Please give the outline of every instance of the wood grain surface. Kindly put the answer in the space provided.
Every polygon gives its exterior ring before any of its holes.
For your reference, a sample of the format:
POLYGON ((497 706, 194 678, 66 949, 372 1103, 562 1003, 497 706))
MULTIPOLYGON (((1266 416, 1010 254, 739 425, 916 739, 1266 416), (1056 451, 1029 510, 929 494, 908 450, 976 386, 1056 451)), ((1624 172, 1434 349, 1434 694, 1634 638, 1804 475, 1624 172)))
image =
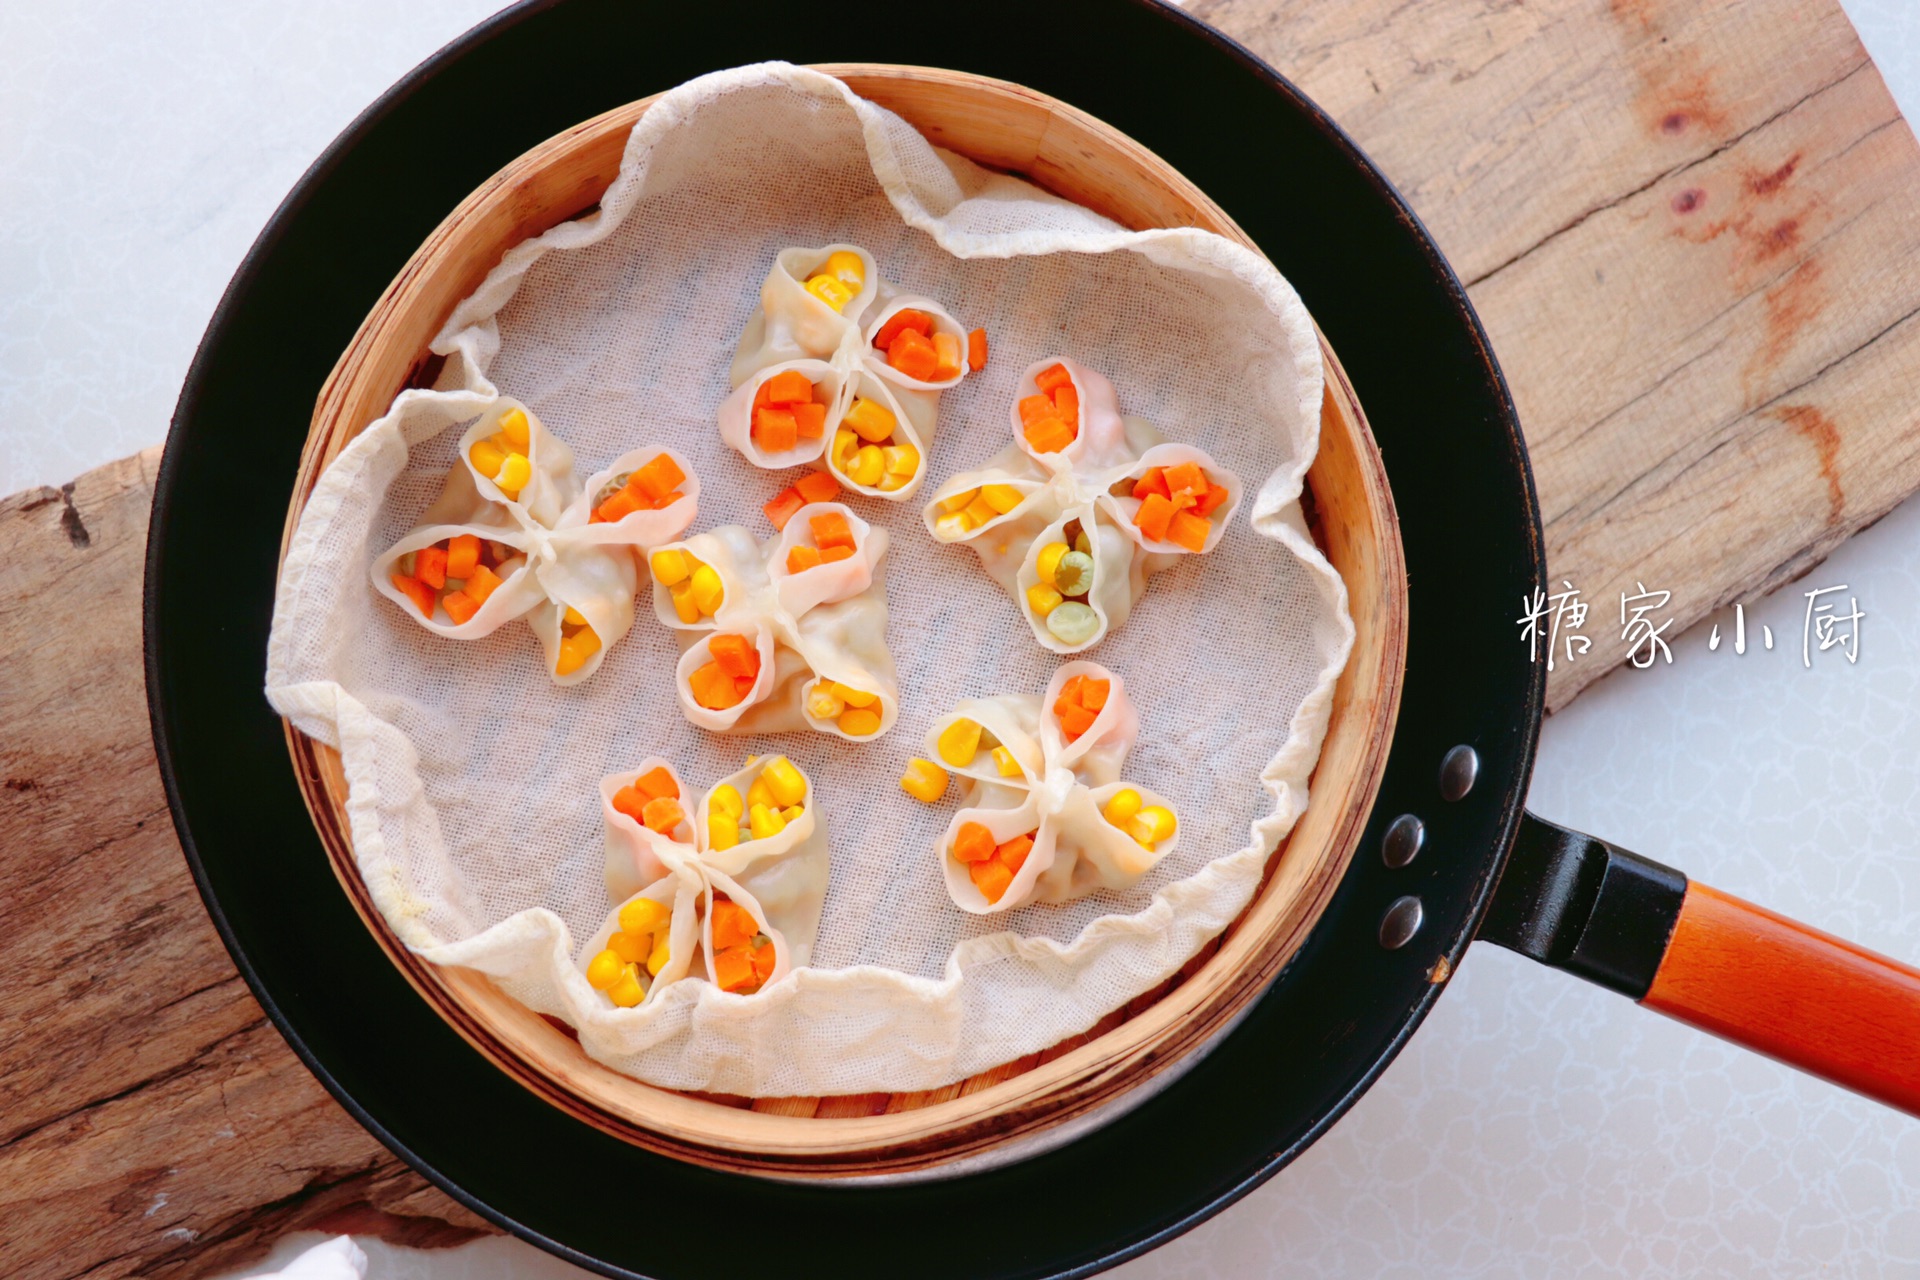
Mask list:
MULTIPOLYGON (((1920 484, 1920 434, 1911 429, 1920 285, 1920 156, 1875 70, 1833 0, 1547 0, 1526 6, 1494 0, 1196 0, 1189 8, 1271 61, 1332 113, 1408 195, 1468 285, 1508 373, 1535 458, 1554 575, 1574 579, 1603 621, 1633 580, 1673 591, 1676 626, 1800 573, 1920 484)), ((319 1225, 435 1243, 482 1228, 380 1149, 306 1074, 247 994, 208 923, 171 832, 154 768, 138 672, 141 553, 153 453, 0 502, 0 810, 10 833, 0 850, 7 891, 0 912, 0 1263, 16 1277, 202 1276, 251 1260, 284 1231, 319 1225), (50 592, 89 600, 88 628, 53 641, 43 615, 50 592)), ((1607 630, 1591 624, 1592 653, 1556 671, 1550 698, 1561 706, 1622 656, 1607 630)))

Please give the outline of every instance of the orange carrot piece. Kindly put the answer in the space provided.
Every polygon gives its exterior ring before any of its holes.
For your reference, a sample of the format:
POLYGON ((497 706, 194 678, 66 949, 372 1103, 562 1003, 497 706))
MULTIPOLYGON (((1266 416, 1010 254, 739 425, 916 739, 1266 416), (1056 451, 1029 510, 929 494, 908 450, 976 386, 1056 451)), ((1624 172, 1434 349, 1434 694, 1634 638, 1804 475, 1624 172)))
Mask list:
POLYGON ((1206 541, 1212 530, 1212 520, 1197 516, 1188 511, 1176 511, 1171 518, 1166 539, 1194 553, 1204 552, 1206 541))
POLYGON ((770 942, 757 948, 750 945, 748 949, 756 985, 762 985, 772 978, 777 962, 776 948, 770 942))
POLYGON ((971 371, 977 372, 984 368, 988 360, 988 338, 984 328, 977 328, 968 334, 967 354, 968 366, 971 371))
POLYGON ((1055 704, 1056 713, 1060 712, 1066 707, 1082 705, 1081 691, 1086 681, 1085 675, 1074 675, 1064 684, 1055 704))
POLYGON ((391 573, 390 577, 394 585, 409 598, 425 617, 432 619, 437 594, 434 588, 416 578, 410 577, 397 573, 391 573))
POLYGON ((999 846, 994 858, 1008 869, 1010 875, 1017 875, 1033 848, 1034 841, 1031 835, 1021 835, 999 846))
POLYGON ((1193 509, 1194 515, 1204 517, 1209 516, 1216 510, 1227 502, 1229 495, 1228 489, 1224 485, 1212 484, 1204 495, 1199 497, 1193 509))
POLYGON ((761 662, 761 656, 756 646, 752 644, 746 636, 735 634, 724 633, 714 635, 707 644, 710 655, 726 674, 732 677, 757 677, 761 662))
POLYGON ((440 603, 455 625, 464 625, 478 610, 480 605, 463 591, 453 591, 443 596, 440 603))
POLYGON ((855 547, 855 538, 844 514, 835 510, 810 517, 809 525, 816 546, 824 552, 827 548, 842 546, 850 548, 855 547))
POLYGON ((980 823, 968 822, 962 824, 955 836, 952 850, 955 857, 962 862, 975 863, 991 858, 996 848, 996 843, 988 829, 980 823))
POLYGON ((749 948, 735 947, 727 950, 716 950, 714 957, 715 972, 714 977, 716 985, 726 992, 738 992, 755 985, 754 970, 749 948))
POLYGON ((1022 398, 1017 405, 1023 427, 1029 427, 1039 421, 1060 416, 1051 398, 1042 393, 1022 398))
POLYGON ((890 317, 874 335, 873 346, 879 350, 890 351, 893 343, 901 332, 911 330, 923 336, 931 335, 933 327, 932 317, 924 312, 909 308, 900 310, 890 317))
POLYGON ((1061 726, 1069 741, 1075 740, 1089 729, 1095 721, 1097 713, 1082 706, 1072 706, 1065 709, 1060 715, 1061 726))
POLYGON ((805 375, 796 370, 788 370, 775 375, 763 384, 767 391, 769 403, 775 406, 788 406, 812 401, 814 388, 805 375))
POLYGON ((1013 873, 1003 864, 996 860, 988 860, 971 864, 968 868, 970 879, 990 903, 997 903, 1011 884, 1013 873))
POLYGON ((623 487, 600 505, 593 513, 590 523, 605 522, 617 522, 626 516, 650 507, 650 502, 635 495, 630 487, 623 487))
POLYGON ((684 810, 677 799, 666 797, 657 797, 647 801, 643 807, 642 825, 661 834, 670 836, 685 816, 684 810))
POLYGON ((713 946, 717 951, 747 945, 759 931, 759 927, 750 913, 741 905, 730 900, 715 898, 710 918, 713 946))
POLYGON ((934 345, 912 329, 903 331, 888 350, 887 361, 889 365, 905 375, 920 381, 929 381, 938 379, 939 357, 934 345))
POLYGON ((676 490, 657 498, 652 504, 652 509, 663 509, 672 505, 685 496, 676 490))
POLYGON ((1171 495, 1185 490, 1194 494, 1196 498, 1207 491, 1209 486, 1202 469, 1197 463, 1189 461, 1168 466, 1165 470, 1166 483, 1171 495))
POLYGON ((823 549, 819 553, 822 563, 832 563, 850 558, 856 554, 855 548, 850 546, 834 546, 823 549))
POLYGON ((1071 424, 1078 424, 1080 417, 1080 405, 1077 391, 1070 382, 1053 389, 1052 396, 1053 403, 1059 416, 1071 424))
POLYGON ((816 548, 800 545, 790 549, 787 561, 787 571, 790 575, 804 572, 809 569, 819 566, 824 560, 821 552, 816 548))
POLYGON ((628 487, 634 488, 650 502, 670 493, 686 480, 686 475, 669 455, 662 454, 655 457, 634 472, 628 481, 628 487))
POLYGON ((446 568, 448 556, 446 550, 435 545, 418 549, 416 553, 415 577, 437 591, 444 588, 447 576, 446 568))
POLYGON ((772 405, 771 394, 771 378, 762 382, 756 392, 752 404, 755 409, 772 405))
POLYGON ((819 439, 824 436, 827 405, 806 401, 793 405, 791 411, 795 418, 797 438, 804 440, 819 439))
POLYGON ((1082 706, 1097 712, 1104 707, 1110 694, 1111 680, 1084 677, 1079 693, 1079 701, 1082 706))
POLYGON ((611 802, 616 811, 631 818, 637 823, 643 822, 645 806, 651 798, 633 785, 627 785, 616 792, 611 802))
POLYGON ((838 484, 831 475, 823 471, 814 471, 802 476, 793 486, 796 492, 809 503, 829 502, 835 499, 841 491, 838 484))
POLYGON ((680 795, 680 789, 672 774, 663 766, 657 766, 645 774, 638 777, 632 785, 649 799, 664 797, 678 799, 680 795))
POLYGON ((1056 363, 1036 375, 1036 384, 1042 394, 1051 395, 1059 387, 1072 385, 1072 376, 1062 363, 1056 363))
POLYGON ((776 530, 783 530, 787 522, 807 503, 797 489, 790 486, 764 505, 763 510, 770 522, 776 530))
POLYGON ((501 585, 502 580, 489 568, 485 564, 476 566, 466 581, 463 593, 477 604, 484 604, 485 600, 501 585))
POLYGON ((959 339, 946 332, 935 332, 932 336, 932 342, 937 358, 936 379, 944 380, 956 377, 961 373, 962 352, 959 339))
POLYGON ((774 408, 754 409, 751 431, 755 443, 762 449, 771 453, 785 452, 794 448, 797 442, 797 422, 795 414, 790 410, 774 408))
POLYGON ((450 539, 447 554, 446 574, 450 578, 463 581, 471 575, 473 569, 480 561, 481 540, 474 534, 461 534, 450 539))
POLYGON ((714 710, 726 710, 738 705, 742 698, 736 687, 734 678, 730 676, 715 662, 708 662, 690 674, 689 684, 696 702, 704 708, 714 710))
POLYGON ((757 676, 735 676, 733 680, 735 692, 740 701, 744 701, 752 692, 757 680, 757 676))
POLYGON ((1135 523, 1150 541, 1166 542, 1169 525, 1176 509, 1168 498, 1153 493, 1143 501, 1135 516, 1135 523))
POLYGON ((1045 418, 1026 428, 1026 438, 1036 452, 1045 453, 1058 452, 1072 445, 1076 438, 1076 432, 1072 427, 1057 418, 1045 418))
POLYGON ((1135 480, 1131 495, 1143 501, 1148 497, 1155 494, 1170 499, 1171 495, 1164 468, 1156 467, 1149 469, 1135 480))

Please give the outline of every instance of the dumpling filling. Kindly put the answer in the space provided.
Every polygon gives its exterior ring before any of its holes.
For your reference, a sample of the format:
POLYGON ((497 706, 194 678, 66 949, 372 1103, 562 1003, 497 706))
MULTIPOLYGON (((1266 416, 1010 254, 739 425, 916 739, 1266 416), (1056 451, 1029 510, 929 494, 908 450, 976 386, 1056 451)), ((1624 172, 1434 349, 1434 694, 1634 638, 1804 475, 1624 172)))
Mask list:
POLYGON ((1026 601, 1034 613, 1044 619, 1048 632, 1064 644, 1075 645, 1089 641, 1099 628, 1099 619, 1088 601, 1094 585, 1095 568, 1090 537, 1078 518, 1065 525, 1061 540, 1041 547, 1035 566, 1040 580, 1027 589, 1026 601))
POLYGON ((952 856, 965 867, 972 882, 990 903, 997 903, 1004 894, 1030 854, 1038 833, 1037 829, 1002 842, 996 842, 991 832, 983 824, 969 822, 962 824, 953 841, 952 856))
POLYGON ((503 581, 524 564, 524 557, 512 547, 471 534, 461 534, 404 555, 389 574, 394 586, 407 596, 428 620, 434 619, 439 608, 455 626, 467 623, 503 581))

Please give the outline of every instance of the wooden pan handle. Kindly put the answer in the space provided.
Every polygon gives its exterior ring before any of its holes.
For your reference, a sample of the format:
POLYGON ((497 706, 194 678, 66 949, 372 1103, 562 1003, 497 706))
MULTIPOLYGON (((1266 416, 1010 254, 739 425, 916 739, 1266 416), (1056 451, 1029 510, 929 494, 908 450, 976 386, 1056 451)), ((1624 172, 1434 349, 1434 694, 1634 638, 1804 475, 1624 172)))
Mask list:
POLYGON ((1920 970, 1857 946, 1696 882, 1689 883, 1665 953, 1642 1004, 1652 1009, 1907 1112, 1920 1116, 1920 970))

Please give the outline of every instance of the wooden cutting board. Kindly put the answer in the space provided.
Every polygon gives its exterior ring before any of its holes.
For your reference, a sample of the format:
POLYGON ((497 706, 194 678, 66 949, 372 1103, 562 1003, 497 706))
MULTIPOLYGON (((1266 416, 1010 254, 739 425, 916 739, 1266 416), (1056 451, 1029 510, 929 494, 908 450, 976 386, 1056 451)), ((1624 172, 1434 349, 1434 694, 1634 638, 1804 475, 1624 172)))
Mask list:
MULTIPOLYGON (((1469 287, 1508 374, 1534 456, 1554 579, 1571 578, 1603 624, 1636 581, 1673 592, 1673 628, 1805 572, 1843 538, 1920 486, 1920 444, 1902 388, 1920 384, 1920 149, 1832 0, 1485 2, 1481 0, 1198 0, 1193 9, 1276 65, 1334 114, 1411 199, 1469 287)), ((347 1230, 429 1245, 463 1241, 487 1228, 399 1164, 332 1102, 266 1022, 212 931, 174 839, 154 765, 140 676, 141 557, 157 450, 0 503, 0 820, 0 1080, 0 1269, 13 1278, 201 1276, 248 1263, 293 1229, 347 1230), (52 633, 42 624, 54 601, 86 600, 86 628, 52 633)), ((1550 696, 1558 707, 1623 656, 1615 631, 1591 624, 1592 652, 1556 670, 1550 696)))

